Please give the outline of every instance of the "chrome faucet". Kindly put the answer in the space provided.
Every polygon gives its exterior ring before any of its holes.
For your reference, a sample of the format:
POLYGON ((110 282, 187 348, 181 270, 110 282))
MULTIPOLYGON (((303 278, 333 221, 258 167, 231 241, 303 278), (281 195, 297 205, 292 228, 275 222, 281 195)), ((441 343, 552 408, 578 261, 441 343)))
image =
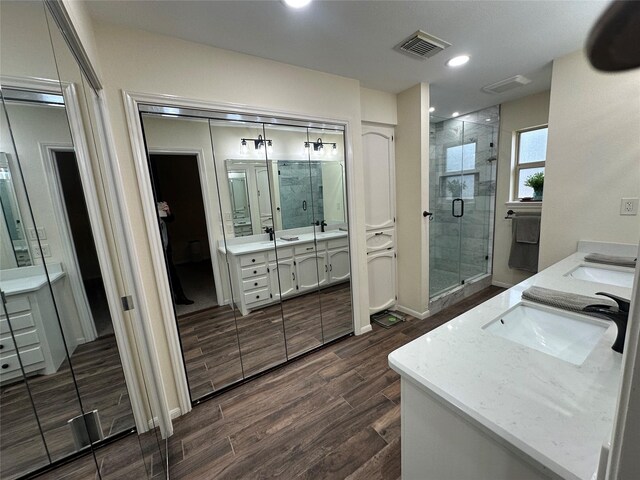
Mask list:
POLYGON ((599 317, 612 320, 617 325, 617 337, 612 346, 613 351, 623 353, 629 314, 630 306, 630 300, 625 299, 605 292, 597 292, 596 295, 601 295, 612 299, 617 303, 617 307, 601 304, 595 304, 586 306, 582 311, 594 314, 599 317))

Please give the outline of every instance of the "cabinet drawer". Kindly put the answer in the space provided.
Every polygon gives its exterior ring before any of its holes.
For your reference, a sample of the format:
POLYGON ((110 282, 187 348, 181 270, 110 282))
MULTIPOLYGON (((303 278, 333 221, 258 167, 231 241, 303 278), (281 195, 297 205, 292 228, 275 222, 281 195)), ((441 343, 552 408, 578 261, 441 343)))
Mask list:
MULTIPOLYGON (((277 259, 289 258, 293 257, 294 251, 293 247, 286 247, 284 248, 277 248, 277 259)), ((268 261, 272 262, 276 261, 276 252, 272 250, 268 254, 268 261)))
POLYGON ((384 229, 386 230, 373 231, 367 232, 366 236, 367 250, 368 252, 377 250, 381 250, 390 248, 395 247, 395 234, 394 229, 384 229))
POLYGON ((255 265, 264 264, 266 260, 266 257, 264 253, 255 253, 257 254, 245 255, 241 256, 240 261, 240 265, 243 267, 255 265))
MULTIPOLYGON (((301 255, 305 254, 314 253, 316 249, 315 244, 313 243, 307 243, 297 246, 295 246, 295 255, 301 255)), ((320 245, 319 248, 321 249, 320 245)))
POLYGON ((247 291, 267 286, 267 276, 257 277, 246 280, 243 281, 243 291, 247 291))
MULTIPOLYGON (((10 315, 30 310, 31 309, 28 296, 15 298, 7 297, 6 305, 7 311, 10 315)), ((6 318, 5 314, 4 309, 0 309, 0 318, 6 318)))
MULTIPOLYGON (((11 326, 15 334, 20 330, 25 328, 34 327, 34 322, 31 311, 27 313, 23 313, 19 315, 10 315, 11 326)), ((10 334, 9 321, 4 317, 0 322, 0 334, 10 334)))
POLYGON ((259 266, 243 268, 241 274, 243 279, 249 278, 255 276, 261 276, 266 274, 267 269, 266 265, 257 265, 259 266))
POLYGON ((348 247, 348 239, 347 237, 339 239, 331 240, 330 239, 327 243, 327 248, 329 249, 333 249, 344 248, 348 247))
MULTIPOLYGON (((40 346, 24 350, 20 349, 20 359, 25 368, 32 365, 44 362, 44 357, 40 346)), ((20 369, 20 363, 15 352, 5 356, 0 356, 0 374, 9 373, 20 369)))
MULTIPOLYGON (((36 330, 32 330, 25 332, 16 334, 15 336, 16 342, 19 348, 31 345, 39 345, 39 338, 36 330)), ((15 345, 11 336, 6 336, 0 337, 0 354, 4 354, 15 350, 15 345)))
POLYGON ((262 289, 254 290, 244 294, 245 305, 249 305, 262 302, 269 299, 269 288, 260 288, 262 289))

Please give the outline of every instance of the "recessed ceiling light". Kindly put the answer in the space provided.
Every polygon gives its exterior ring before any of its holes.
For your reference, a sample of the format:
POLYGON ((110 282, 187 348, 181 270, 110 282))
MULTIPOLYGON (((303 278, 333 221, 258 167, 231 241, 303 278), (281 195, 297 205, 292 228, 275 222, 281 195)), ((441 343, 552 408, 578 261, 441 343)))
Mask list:
POLYGON ((435 107, 430 107, 429 110, 430 114, 431 113, 435 111, 435 107))
POLYGON ((461 66, 467 63, 470 59, 471 58, 467 55, 463 55, 455 57, 454 57, 447 61, 446 65, 450 67, 456 67, 461 66))
POLYGON ((452 117, 456 117, 459 116, 459 112, 455 111, 457 112, 453 112, 452 115, 452 117))
POLYGON ((491 121, 491 118, 486 118, 485 121, 487 121, 487 122, 491 121))
POLYGON ((285 5, 291 8, 297 9, 302 8, 310 4, 312 0, 282 0, 285 5))

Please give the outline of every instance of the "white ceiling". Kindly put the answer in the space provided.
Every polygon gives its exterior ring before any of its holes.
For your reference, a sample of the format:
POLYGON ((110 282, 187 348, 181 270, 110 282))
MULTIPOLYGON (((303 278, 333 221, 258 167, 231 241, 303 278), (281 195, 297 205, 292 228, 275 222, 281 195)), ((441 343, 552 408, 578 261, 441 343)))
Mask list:
POLYGON ((101 21, 115 23, 253 55, 357 79, 366 87, 396 93, 420 82, 431 83, 431 102, 438 115, 448 116, 452 111, 469 112, 548 89, 550 85, 552 59, 582 48, 590 28, 609 2, 603 1, 400 1, 314 1, 304 10, 291 10, 276 0, 248 1, 201 1, 93 0, 88 3, 91 15, 101 21), (392 48, 419 28, 453 45, 428 60, 417 60, 396 51, 392 48), (484 86, 517 74, 525 75, 532 80, 532 84, 498 95, 486 94, 479 89, 484 86), (460 54, 469 54, 472 60, 466 65, 457 69, 445 67, 445 60, 460 54))

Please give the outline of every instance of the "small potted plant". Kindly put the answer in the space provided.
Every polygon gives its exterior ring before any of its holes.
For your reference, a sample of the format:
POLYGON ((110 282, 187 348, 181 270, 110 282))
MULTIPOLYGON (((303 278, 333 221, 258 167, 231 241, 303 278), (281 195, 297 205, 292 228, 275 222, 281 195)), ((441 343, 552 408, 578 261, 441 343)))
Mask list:
POLYGON ((543 196, 544 178, 544 172, 538 172, 529 176, 525 181, 524 185, 533 189, 534 193, 533 200, 536 201, 541 201, 543 196))

